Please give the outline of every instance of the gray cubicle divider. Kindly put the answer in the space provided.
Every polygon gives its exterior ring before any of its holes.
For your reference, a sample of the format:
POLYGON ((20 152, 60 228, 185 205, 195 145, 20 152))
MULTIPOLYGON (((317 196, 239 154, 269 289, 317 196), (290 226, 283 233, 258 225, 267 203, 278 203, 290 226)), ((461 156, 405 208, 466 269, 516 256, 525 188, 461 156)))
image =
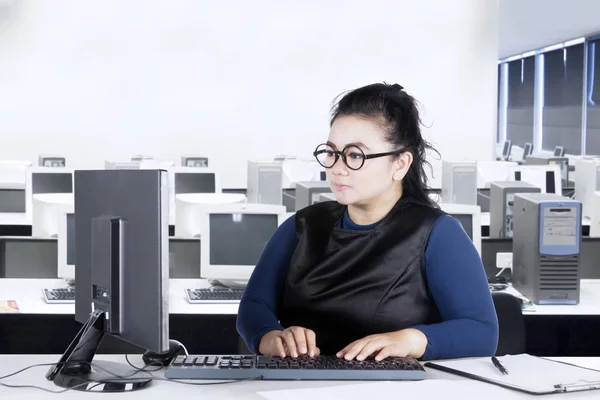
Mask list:
MULTIPOLYGON (((600 279, 600 238, 596 237, 582 237, 582 241, 580 251, 580 279, 600 279)), ((496 267, 496 254, 499 252, 512 252, 512 238, 482 238, 482 260, 487 276, 490 277, 496 275, 499 271, 496 267)), ((507 276, 505 273, 503 276, 507 276)))

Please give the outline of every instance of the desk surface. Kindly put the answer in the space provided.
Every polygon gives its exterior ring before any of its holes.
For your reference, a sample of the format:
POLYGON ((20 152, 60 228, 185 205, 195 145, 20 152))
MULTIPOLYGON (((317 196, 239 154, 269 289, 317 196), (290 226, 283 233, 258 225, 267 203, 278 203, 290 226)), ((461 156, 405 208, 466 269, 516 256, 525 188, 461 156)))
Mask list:
MULTIPOLYGON (((490 212, 482 212, 480 222, 482 226, 489 226, 491 217, 490 216, 490 212)), ((591 219, 588 217, 583 217, 582 220, 582 226, 590 226, 591 224, 591 219)))
MULTIPOLYGON (((15 300, 22 314, 74 314, 74 304, 48 304, 44 302, 42 292, 44 288, 59 288, 66 287, 65 281, 61 279, 0 279, 0 300, 15 300)), ((185 293, 185 288, 201 288, 210 286, 207 280, 197 279, 170 279, 169 294, 169 314, 206 314, 237 315, 238 304, 190 304, 187 300, 185 293)))
POLYGON ((24 213, 0 213, 0 225, 15 225, 26 226, 32 224, 31 217, 24 213))
MULTIPOLYGON (((74 305, 68 304, 48 304, 43 301, 42 292, 43 288, 60 288, 66 286, 62 279, 0 279, 0 300, 16 300, 22 314, 74 314, 74 305)), ((170 279, 169 300, 170 314, 201 314, 224 315, 237 315, 238 304, 190 304, 187 300, 185 294, 185 288, 201 288, 210 286, 207 280, 199 279, 170 279)), ((554 305, 534 306, 530 309, 522 311, 526 315, 600 315, 600 280, 581 280, 580 299, 580 305, 554 305)), ((506 291, 520 297, 520 293, 511 287, 506 291)))
MULTIPOLYGON (((116 394, 105 394, 111 396, 137 398, 141 395, 146 399, 160 399, 191 395, 195 398, 226 399, 265 399, 256 393, 262 391, 328 387, 334 386, 359 384, 362 382, 350 381, 257 381, 216 385, 198 386, 180 384, 175 382, 155 381, 147 388, 139 392, 116 394)), ((488 400, 531 399, 540 397, 527 395, 479 382, 474 382, 457 376, 434 370, 427 369, 427 379, 439 380, 441 384, 439 388, 439 398, 446 398, 448 394, 444 387, 444 382, 450 386, 449 381, 462 381, 472 383, 482 394, 476 398, 484 398, 488 400)), ((30 365, 57 362, 60 356, 48 355, 1 355, 0 360, 0 376, 10 374, 30 365)), ((49 367, 36 367, 1 382, 13 385, 33 385, 40 386, 49 390, 57 391, 62 389, 47 381, 44 376, 49 367)), ((19 398, 31 400, 46 399, 54 399, 57 395, 36 389, 29 388, 25 389, 9 388, 0 386, 0 398, 19 398)), ((598 391, 542 396, 549 399, 598 399, 598 391)), ((556 360, 564 361, 590 368, 600 369, 600 358, 556 358, 556 360)), ((77 399, 100 394, 84 394, 80 392, 70 391, 62 394, 60 398, 70 398, 77 399)), ((121 362, 125 362, 124 356, 104 355, 95 359, 121 362)), ((130 356, 130 360, 137 366, 144 366, 139 356, 130 356)), ((163 372, 158 372, 155 376, 163 379, 163 372)), ((452 385, 451 389, 460 389, 460 386, 452 385)), ((408 386, 414 383, 405 382, 408 386)))
MULTIPOLYGON (((580 303, 577 305, 535 305, 529 309, 522 311, 526 315, 600 315, 600 280, 586 280, 582 279, 580 285, 580 303)), ((506 291, 521 298, 521 294, 511 286, 506 291)))

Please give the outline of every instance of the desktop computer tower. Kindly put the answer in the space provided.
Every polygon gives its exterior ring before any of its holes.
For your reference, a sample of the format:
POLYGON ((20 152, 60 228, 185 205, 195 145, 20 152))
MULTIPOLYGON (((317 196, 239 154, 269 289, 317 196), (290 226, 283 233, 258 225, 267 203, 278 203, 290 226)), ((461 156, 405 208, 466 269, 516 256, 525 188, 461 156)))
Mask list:
POLYGON ((247 198, 248 203, 261 204, 282 205, 283 201, 283 191, 282 193, 283 177, 282 164, 277 162, 268 162, 248 161, 247 198))
POLYGON ((489 236, 493 238, 509 238, 513 237, 513 219, 514 215, 513 208, 515 195, 519 193, 541 193, 541 189, 526 182, 518 181, 500 181, 500 182, 490 182, 490 232, 489 236))
POLYGON ((568 187, 569 179, 569 160, 567 157, 553 156, 549 156, 538 154, 534 155, 529 155, 526 159, 524 163, 527 165, 560 165, 562 186, 564 187, 568 187))
POLYGON ((477 163, 473 161, 456 162, 448 161, 442 161, 442 202, 446 203, 457 204, 477 205, 477 163))
POLYGON ((513 226, 513 287, 535 304, 562 304, 573 305, 579 303, 580 291, 580 256, 581 234, 581 202, 558 195, 542 193, 520 193, 515 195, 513 226))

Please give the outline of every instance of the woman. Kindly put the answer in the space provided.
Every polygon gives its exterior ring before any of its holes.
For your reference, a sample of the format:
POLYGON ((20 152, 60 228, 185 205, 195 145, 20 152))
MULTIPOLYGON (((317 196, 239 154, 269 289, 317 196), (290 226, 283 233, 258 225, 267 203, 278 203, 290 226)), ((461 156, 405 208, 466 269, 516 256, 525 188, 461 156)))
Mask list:
POLYGON ((249 281, 239 307, 237 329, 251 350, 264 355, 290 356, 327 354, 350 360, 374 356, 377 361, 390 356, 439 359, 494 355, 498 339, 498 322, 481 260, 473 244, 458 221, 441 211, 426 194, 425 153, 430 146, 422 137, 416 101, 400 85, 372 84, 347 93, 333 108, 328 141, 315 149, 315 157, 326 169, 327 179, 338 202, 319 203, 299 211, 280 226, 267 245, 249 281))

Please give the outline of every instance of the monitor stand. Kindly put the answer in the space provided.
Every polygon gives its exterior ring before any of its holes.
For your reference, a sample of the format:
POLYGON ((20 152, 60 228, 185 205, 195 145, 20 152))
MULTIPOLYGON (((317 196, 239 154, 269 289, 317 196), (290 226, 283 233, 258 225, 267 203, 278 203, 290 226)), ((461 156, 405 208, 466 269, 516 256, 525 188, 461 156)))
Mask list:
POLYGON ((220 279, 209 279, 209 283, 213 286, 218 287, 222 287, 232 289, 245 289, 247 285, 248 281, 248 280, 221 279, 220 279))
POLYGON ((47 379, 54 382, 58 386, 75 390, 84 391, 109 392, 122 392, 138 390, 148 386, 152 380, 149 372, 142 372, 125 364, 105 361, 92 361, 104 334, 104 327, 106 316, 103 310, 95 310, 77 334, 57 364, 50 368, 46 375, 47 379))

